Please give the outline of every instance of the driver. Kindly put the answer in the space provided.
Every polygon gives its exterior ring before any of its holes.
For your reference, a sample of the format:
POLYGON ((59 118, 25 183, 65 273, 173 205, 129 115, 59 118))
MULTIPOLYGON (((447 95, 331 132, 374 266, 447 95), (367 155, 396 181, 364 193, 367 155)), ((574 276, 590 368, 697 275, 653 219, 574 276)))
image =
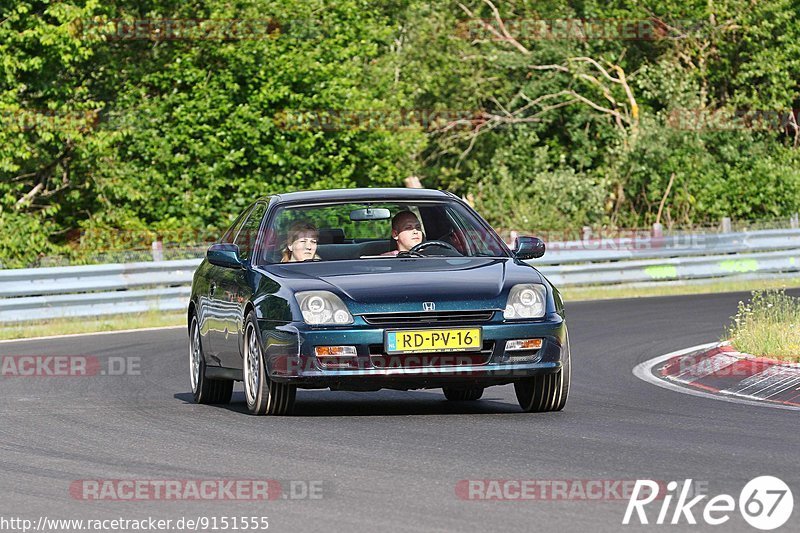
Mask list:
POLYGON ((424 241, 421 224, 415 214, 410 211, 401 211, 392 218, 392 237, 397 243, 397 249, 381 254, 387 256, 395 256, 400 252, 406 252, 424 241))

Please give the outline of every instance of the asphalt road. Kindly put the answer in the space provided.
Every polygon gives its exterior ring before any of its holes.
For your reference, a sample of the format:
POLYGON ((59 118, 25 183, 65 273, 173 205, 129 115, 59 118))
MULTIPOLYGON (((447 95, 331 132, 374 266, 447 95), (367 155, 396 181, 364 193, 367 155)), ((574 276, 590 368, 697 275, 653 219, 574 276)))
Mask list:
MULTIPOLYGON (((800 500, 800 447, 797 412, 708 400, 658 388, 631 375, 635 364, 671 351, 719 339, 742 294, 730 294, 566 304, 573 348, 573 386, 567 408, 561 413, 523 414, 518 409, 512 385, 488 389, 483 400, 469 406, 447 403, 440 391, 356 393, 299 390, 296 417, 249 417, 239 384, 230 407, 199 406, 190 402, 185 330, 179 329, 0 344, 0 355, 83 355, 138 364, 129 375, 81 377, 0 377, 0 518, 157 518, 245 516, 268 516, 270 531, 371 531, 392 530, 504 531, 665 530, 666 526, 621 526, 625 501, 471 501, 458 498, 455 488, 460 480, 489 479, 542 480, 696 480, 712 494, 727 493, 737 498, 746 481, 761 475, 777 475, 787 482, 800 500), (78 479, 279 479, 284 486, 302 487, 303 480, 321 484, 322 499, 281 499, 265 502, 219 501, 85 501, 71 496, 69 488, 78 479)), ((715 529, 753 531, 735 510, 728 523, 715 529)), ((794 510, 792 530, 800 523, 800 511, 794 510)), ((657 506, 648 515, 655 521, 657 506)))

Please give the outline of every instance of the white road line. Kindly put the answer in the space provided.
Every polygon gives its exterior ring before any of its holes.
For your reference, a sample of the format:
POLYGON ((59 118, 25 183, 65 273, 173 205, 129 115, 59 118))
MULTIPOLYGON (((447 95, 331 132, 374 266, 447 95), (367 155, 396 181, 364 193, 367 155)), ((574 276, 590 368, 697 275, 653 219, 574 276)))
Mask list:
POLYGON ((672 383, 659 378, 652 374, 652 368, 657 365, 672 358, 685 355, 693 352, 711 348, 720 344, 715 342, 696 346, 672 352, 649 360, 638 364, 633 368, 632 373, 638 378, 644 381, 662 388, 693 396, 741 404, 796 411, 800 411, 800 407, 779 404, 762 401, 749 400, 742 398, 713 394, 672 383))
POLYGON ((25 338, 16 339, 0 340, 0 344, 44 340, 67 338, 86 336, 103 335, 107 335, 123 333, 128 333, 154 331, 183 328, 186 329, 187 325, 179 325, 175 326, 167 326, 148 328, 143 328, 123 330, 92 332, 48 336, 25 338))

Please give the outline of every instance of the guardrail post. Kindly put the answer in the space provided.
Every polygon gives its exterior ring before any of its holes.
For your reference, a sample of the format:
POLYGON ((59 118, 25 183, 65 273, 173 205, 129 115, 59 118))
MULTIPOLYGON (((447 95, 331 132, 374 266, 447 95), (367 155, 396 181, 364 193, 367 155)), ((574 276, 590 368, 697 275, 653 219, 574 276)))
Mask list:
POLYGON ((663 225, 660 223, 653 223, 652 228, 652 237, 655 238, 659 238, 663 237, 663 225))
POLYGON ((791 218, 790 221, 790 225, 791 229, 798 229, 799 226, 800 228, 800 217, 798 213, 794 213, 791 218))
POLYGON ((151 248, 153 261, 155 262, 159 262, 164 260, 163 249, 163 243, 159 240, 157 240, 152 242, 151 248))
POLYGON ((732 231, 732 227, 731 218, 729 217, 723 217, 722 220, 722 232, 725 233, 731 233, 732 231))

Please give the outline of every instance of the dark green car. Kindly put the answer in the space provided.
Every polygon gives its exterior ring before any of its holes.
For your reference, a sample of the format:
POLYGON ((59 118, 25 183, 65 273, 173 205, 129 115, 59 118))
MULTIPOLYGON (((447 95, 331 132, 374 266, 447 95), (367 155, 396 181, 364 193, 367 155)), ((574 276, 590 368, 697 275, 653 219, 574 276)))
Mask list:
POLYGON ((234 381, 243 381, 248 409, 255 414, 290 414, 298 388, 363 391, 442 388, 448 401, 478 401, 486 387, 513 383, 523 411, 560 411, 566 404, 570 380, 570 350, 563 305, 557 290, 533 267, 522 261, 542 256, 545 245, 538 239, 520 236, 513 252, 469 205, 451 193, 419 189, 351 189, 280 194, 258 200, 245 210, 217 244, 212 245, 194 276, 188 313, 190 374, 194 399, 200 403, 229 403, 234 381))

